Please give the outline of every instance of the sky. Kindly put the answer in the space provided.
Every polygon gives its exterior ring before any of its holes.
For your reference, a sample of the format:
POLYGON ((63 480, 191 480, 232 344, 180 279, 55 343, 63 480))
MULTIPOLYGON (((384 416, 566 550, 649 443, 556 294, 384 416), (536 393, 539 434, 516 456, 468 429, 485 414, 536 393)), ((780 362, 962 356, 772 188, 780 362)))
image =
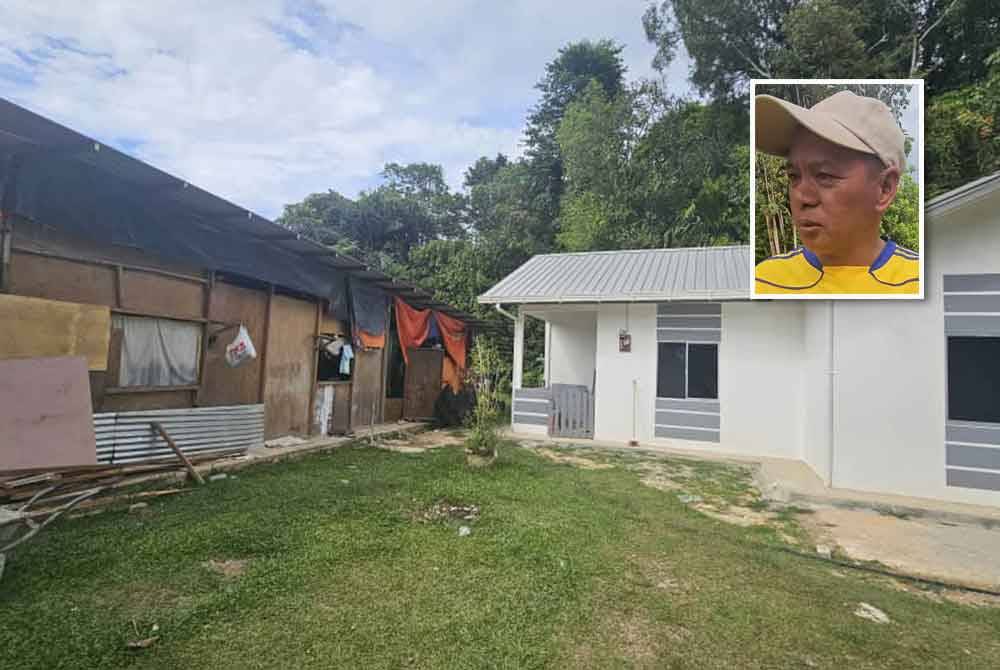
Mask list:
MULTIPOLYGON (((383 164, 424 161, 441 164, 452 187, 459 188, 465 169, 482 155, 520 155, 525 116, 538 97, 533 87, 561 46, 583 39, 613 39, 623 45, 629 80, 656 76, 650 65, 655 50, 644 37, 640 18, 649 0, 592 3, 575 0, 480 2, 453 0, 181 0, 134 3, 127 0, 7 0, 0 8, 0 96, 123 151, 266 217, 277 217, 285 204, 330 188, 350 197, 377 184, 383 164)), ((687 55, 682 53, 667 74, 668 89, 675 94, 689 94, 687 55)))

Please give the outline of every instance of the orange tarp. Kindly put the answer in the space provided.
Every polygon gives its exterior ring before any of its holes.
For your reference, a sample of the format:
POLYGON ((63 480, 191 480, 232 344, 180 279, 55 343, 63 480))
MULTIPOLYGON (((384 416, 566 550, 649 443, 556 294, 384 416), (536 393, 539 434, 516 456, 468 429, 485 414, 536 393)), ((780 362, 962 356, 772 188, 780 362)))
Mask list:
MULTIPOLYGON (((459 320, 436 311, 434 313, 448 357, 453 365, 444 365, 442 372, 442 381, 450 386, 457 393, 461 387, 466 365, 466 354, 467 344, 465 323, 459 320)), ((446 363, 450 362, 446 358, 446 363)))
POLYGON ((357 338, 364 349, 380 349, 384 348, 385 342, 385 334, 377 335, 373 335, 357 328, 356 333, 357 338))
POLYGON ((428 337, 430 326, 431 309, 418 310, 409 306, 398 297, 394 297, 396 321, 396 327, 403 356, 407 365, 409 364, 408 353, 409 348, 418 348, 428 337))

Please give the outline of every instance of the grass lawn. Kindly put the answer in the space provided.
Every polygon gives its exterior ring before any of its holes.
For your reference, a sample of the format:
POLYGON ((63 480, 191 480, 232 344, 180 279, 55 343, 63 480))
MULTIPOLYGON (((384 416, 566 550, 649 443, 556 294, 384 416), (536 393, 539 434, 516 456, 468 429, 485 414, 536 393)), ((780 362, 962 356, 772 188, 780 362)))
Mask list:
MULTIPOLYGON (((293 462, 252 468, 184 495, 157 499, 143 515, 117 511, 59 523, 16 554, 0 584, 0 668, 470 668, 997 668, 1000 655, 1000 609, 936 602, 878 579, 781 551, 782 539, 795 530, 771 526, 741 527, 710 518, 680 502, 675 492, 646 487, 625 457, 607 457, 611 467, 587 469, 547 459, 510 445, 491 470, 469 471, 457 447, 410 454, 351 447, 293 462), (475 521, 433 517, 440 502, 479 506, 475 521), (893 622, 879 625, 852 614, 861 601, 885 610, 893 622), (148 649, 129 651, 125 642, 155 634, 161 638, 148 649), (457 533, 463 523, 473 530, 467 537, 457 533)), ((746 473, 727 466, 703 464, 690 468, 684 486, 697 493, 700 480, 740 496, 746 473)))

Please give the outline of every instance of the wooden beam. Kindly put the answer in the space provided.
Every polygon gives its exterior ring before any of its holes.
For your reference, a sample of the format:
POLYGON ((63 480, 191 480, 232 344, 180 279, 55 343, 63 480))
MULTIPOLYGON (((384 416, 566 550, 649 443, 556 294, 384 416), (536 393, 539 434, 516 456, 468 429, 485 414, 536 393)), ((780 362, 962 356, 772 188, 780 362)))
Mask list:
POLYGON ((202 335, 199 359, 198 378, 199 390, 193 394, 195 402, 193 404, 197 406, 200 400, 201 390, 204 389, 205 379, 205 365, 210 336, 209 330, 212 289, 214 288, 215 280, 215 274, 212 270, 207 273, 207 282, 203 288, 203 297, 202 314, 206 321, 202 325, 202 335))
MULTIPOLYGON (((311 371, 311 381, 308 412, 308 418, 307 435, 312 435, 315 421, 315 407, 318 379, 318 363, 320 354, 319 347, 314 345, 313 350, 313 357, 311 371)), ((314 343, 318 342, 318 338, 321 330, 322 320, 323 300, 316 300, 316 312, 314 332, 314 343)))
POLYGON ((12 217, 6 213, 0 211, 0 292, 5 293, 10 292, 11 252, 13 229, 12 217))
MULTIPOLYGON (((268 289, 265 320, 263 326, 262 344, 260 356, 259 400, 259 403, 265 404, 266 385, 267 379, 267 357, 269 346, 269 336, 270 324, 272 317, 272 308, 274 293, 274 284, 269 284, 268 289)), ((266 405, 265 407, 265 418, 266 416, 266 405)))
POLYGON ((203 323, 207 320, 202 317, 179 317, 175 315, 168 315, 140 310, 130 309, 115 308, 110 308, 111 314, 122 314, 130 316, 135 316, 178 321, 198 323, 203 323))
POLYGON ((177 446, 160 423, 154 422, 150 425, 166 442, 169 447, 182 462, 190 475, 199 485, 204 485, 205 481, 195 468, 191 462, 177 446))
POLYGON ((120 265, 115 265, 115 282, 114 286, 115 298, 115 307, 120 308, 124 306, 124 268, 120 265))

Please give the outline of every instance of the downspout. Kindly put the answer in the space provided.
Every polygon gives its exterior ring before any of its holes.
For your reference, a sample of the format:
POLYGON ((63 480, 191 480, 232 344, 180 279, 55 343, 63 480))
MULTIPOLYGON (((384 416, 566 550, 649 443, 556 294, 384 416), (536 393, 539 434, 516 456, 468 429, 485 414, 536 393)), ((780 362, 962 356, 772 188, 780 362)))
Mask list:
POLYGON ((828 380, 828 430, 827 434, 828 464, 827 487, 832 488, 834 484, 834 478, 836 431, 835 413, 836 403, 836 378, 837 372, 836 367, 835 344, 835 301, 831 299, 828 303, 828 366, 827 370, 828 380))
POLYGON ((495 306, 496 310, 511 320, 516 322, 516 316, 504 309, 501 303, 496 303, 495 306))

